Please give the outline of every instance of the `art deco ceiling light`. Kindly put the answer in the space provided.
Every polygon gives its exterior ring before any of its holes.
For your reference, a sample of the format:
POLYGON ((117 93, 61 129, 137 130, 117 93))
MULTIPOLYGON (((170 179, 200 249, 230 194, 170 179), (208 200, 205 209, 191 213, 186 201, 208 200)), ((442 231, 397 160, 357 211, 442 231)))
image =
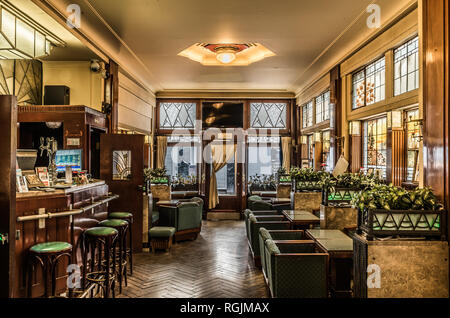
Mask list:
POLYGON ((65 43, 8 2, 9 1, 0 0, 0 59, 30 59, 48 56, 53 45, 60 46, 65 46, 65 43))
POLYGON ((178 54, 179 56, 183 56, 207 66, 223 66, 227 65, 234 66, 246 66, 263 59, 269 57, 277 55, 259 43, 233 44, 214 44, 196 43, 178 54))

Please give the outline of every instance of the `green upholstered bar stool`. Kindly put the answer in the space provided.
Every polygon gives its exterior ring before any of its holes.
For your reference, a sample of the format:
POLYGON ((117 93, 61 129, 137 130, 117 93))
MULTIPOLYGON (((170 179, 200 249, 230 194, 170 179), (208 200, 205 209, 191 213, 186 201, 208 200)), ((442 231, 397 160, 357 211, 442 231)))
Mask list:
POLYGON ((122 291, 122 282, 124 277, 125 282, 125 286, 127 286, 127 271, 126 248, 126 235, 127 237, 129 223, 127 221, 118 219, 108 219, 100 222, 97 226, 106 227, 110 227, 116 229, 118 232, 118 247, 119 251, 117 257, 118 255, 118 267, 119 293, 123 292, 122 291))
MULTIPOLYGON (((44 243, 40 243, 32 246, 29 251, 28 266, 27 296, 30 298, 32 295, 32 281, 35 264, 40 264, 43 272, 44 293, 44 297, 49 298, 49 273, 50 271, 51 285, 51 296, 54 297, 56 293, 56 274, 58 262, 62 257, 67 257, 68 260, 68 264, 71 264, 72 256, 72 245, 66 242, 48 242, 44 243)), ((73 293, 73 289, 69 287, 69 298, 71 298, 73 293)))
MULTIPOLYGON (((115 248, 119 232, 115 229, 110 227, 93 227, 84 231, 83 236, 83 291, 88 287, 87 283, 93 284, 102 289, 104 298, 108 298, 111 290, 114 298, 115 296, 115 260, 116 262, 115 248), (88 256, 90 252, 89 265, 88 262, 88 256)), ((93 297, 93 288, 91 291, 91 297, 93 297)))
POLYGON ((132 231, 133 217, 132 213, 126 212, 110 212, 108 216, 109 219, 119 219, 128 221, 129 225, 128 233, 129 246, 130 247, 126 249, 126 254, 128 257, 130 272, 130 276, 132 276, 133 272, 133 261, 132 240, 132 231))

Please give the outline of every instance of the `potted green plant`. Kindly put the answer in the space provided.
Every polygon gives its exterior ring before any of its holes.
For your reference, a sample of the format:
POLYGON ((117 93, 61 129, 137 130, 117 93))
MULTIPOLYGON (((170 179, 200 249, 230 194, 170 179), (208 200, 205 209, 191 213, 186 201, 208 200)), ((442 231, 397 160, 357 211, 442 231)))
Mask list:
POLYGON ((311 168, 306 168, 292 167, 290 171, 290 175, 295 187, 295 191, 321 191, 322 187, 321 180, 326 176, 330 173, 323 171, 315 171, 311 168))
POLYGON ((351 202, 354 207, 358 209, 358 233, 366 233, 369 240, 373 239, 374 236, 389 236, 393 235, 416 236, 435 236, 445 239, 446 212, 438 201, 431 188, 427 187, 409 191, 402 188, 391 185, 378 184, 372 187, 368 187, 356 194, 354 196, 351 202))
POLYGON ((156 169, 146 168, 148 169, 144 169, 144 182, 146 183, 159 184, 169 184, 169 177, 167 176, 167 172, 165 168, 154 168, 156 169))

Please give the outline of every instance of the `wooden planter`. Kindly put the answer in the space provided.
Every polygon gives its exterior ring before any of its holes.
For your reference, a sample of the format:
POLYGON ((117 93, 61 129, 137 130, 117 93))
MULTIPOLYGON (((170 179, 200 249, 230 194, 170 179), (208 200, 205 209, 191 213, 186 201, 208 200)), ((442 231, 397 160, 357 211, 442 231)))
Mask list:
POLYGON ((295 180, 294 184, 295 186, 295 192, 314 191, 322 191, 322 187, 319 183, 319 181, 301 181, 295 180))
POLYGON ((372 240, 376 236, 395 236, 426 237, 434 237, 442 240, 446 240, 446 223, 447 211, 403 210, 359 209, 358 214, 358 233, 367 233, 367 240, 372 240))
POLYGON ((353 227, 357 225, 358 211, 350 206, 344 207, 332 206, 320 205, 320 229, 334 229, 343 230, 348 227, 353 227))
POLYGON ((295 192, 297 193, 293 193, 294 201, 294 210, 298 210, 313 212, 318 211, 320 210, 321 200, 321 193, 319 192, 295 192))
POLYGON ((331 203, 339 204, 340 203, 350 202, 351 201, 354 194, 359 192, 360 190, 361 189, 349 188, 335 188, 333 192, 328 189, 326 190, 322 190, 322 204, 326 206, 327 206, 331 203))

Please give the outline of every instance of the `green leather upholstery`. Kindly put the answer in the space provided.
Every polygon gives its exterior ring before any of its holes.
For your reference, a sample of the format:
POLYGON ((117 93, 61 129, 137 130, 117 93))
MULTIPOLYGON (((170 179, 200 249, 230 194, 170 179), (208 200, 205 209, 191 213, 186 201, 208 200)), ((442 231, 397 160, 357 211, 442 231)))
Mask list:
POLYGON ((69 251, 72 249, 72 245, 66 242, 48 242, 44 243, 40 243, 35 245, 30 248, 30 251, 36 253, 40 254, 51 253, 56 253, 60 252, 69 251))
POLYGON ((269 288, 273 297, 280 298, 327 298, 327 264, 328 254, 324 253, 316 253, 313 244, 291 243, 276 243, 269 238, 265 243, 265 255, 267 264, 269 288))
POLYGON ((288 230, 290 227, 290 222, 284 220, 283 216, 276 215, 263 217, 254 216, 253 214, 250 214, 249 219, 249 230, 250 244, 254 257, 260 257, 259 233, 259 229, 263 227, 269 230, 288 230))
POLYGON ((202 209, 203 209, 204 202, 203 199, 202 199, 198 197, 194 197, 190 199, 191 202, 195 202, 199 204, 202 209))
POLYGON ((256 201, 262 201, 262 198, 261 197, 256 195, 251 195, 253 196, 248 197, 247 201, 247 205, 250 210, 253 210, 253 203, 256 201))
POLYGON ((301 240, 305 240, 306 238, 305 232, 301 230, 279 230, 269 231, 264 228, 259 228, 259 243, 261 256, 261 260, 262 270, 265 277, 268 278, 268 272, 265 249, 265 243, 267 239, 278 241, 301 240))
POLYGON ((271 203, 266 201, 261 200, 259 201, 248 201, 251 202, 251 210, 254 211, 261 211, 274 210, 272 205, 271 203))
POLYGON ((202 218, 202 206, 195 202, 184 202, 176 206, 159 206, 159 226, 174 227, 177 232, 185 230, 196 229, 201 228, 202 218))
POLYGON ((170 239, 174 234, 175 232, 175 228, 173 227, 163 227, 158 226, 151 228, 149 231, 149 237, 152 238, 166 238, 170 239))
POLYGON ((159 211, 153 211, 152 210, 151 215, 152 224, 157 222, 159 219, 159 211))
POLYGON ((106 219, 108 220, 101 221, 98 225, 98 226, 103 227, 110 227, 114 228, 121 227, 128 225, 128 222, 124 220, 118 219, 106 219))
POLYGON ((178 206, 178 214, 177 231, 180 231, 190 229, 197 228, 201 226, 202 216, 202 210, 201 206, 197 203, 193 202, 188 202, 182 203, 178 206))
POLYGON ((280 215, 280 213, 279 212, 274 210, 268 211, 251 211, 250 209, 246 209, 244 212, 244 217, 246 233, 247 238, 250 243, 249 228, 249 224, 248 219, 250 214, 252 214, 256 216, 263 216, 276 215, 280 215))
POLYGON ((101 237, 117 235, 118 233, 119 232, 115 229, 110 227, 95 227, 85 230, 84 235, 97 236, 103 236, 101 237))
POLYGON ((132 213, 126 212, 111 212, 110 214, 109 212, 108 218, 113 219, 125 219, 130 218, 132 217, 132 213))

